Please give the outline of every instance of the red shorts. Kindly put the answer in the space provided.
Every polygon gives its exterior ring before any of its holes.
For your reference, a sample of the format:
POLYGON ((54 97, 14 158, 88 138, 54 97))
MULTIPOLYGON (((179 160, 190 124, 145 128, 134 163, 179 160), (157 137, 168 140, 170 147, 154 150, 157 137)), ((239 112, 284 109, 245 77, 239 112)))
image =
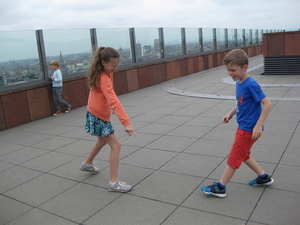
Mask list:
POLYGON ((254 140, 250 138, 252 137, 252 132, 250 132, 237 128, 235 139, 230 152, 228 156, 227 163, 230 167, 237 169, 241 167, 242 162, 246 161, 246 160, 250 159, 250 151, 252 146, 258 139, 254 140))

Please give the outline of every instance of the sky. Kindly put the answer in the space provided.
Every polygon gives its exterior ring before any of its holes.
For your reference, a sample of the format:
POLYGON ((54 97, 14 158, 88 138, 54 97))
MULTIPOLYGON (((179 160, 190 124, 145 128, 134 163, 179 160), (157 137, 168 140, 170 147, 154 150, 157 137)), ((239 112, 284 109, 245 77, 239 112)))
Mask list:
POLYGON ((0 31, 17 30, 59 29, 96 28, 100 28, 161 27, 165 28, 170 27, 225 28, 266 29, 300 30, 300 18, 299 14, 300 4, 300 0, 241 0, 237 1, 219 0, 49 0, 0 0, 1 4, 0 11, 0 31))

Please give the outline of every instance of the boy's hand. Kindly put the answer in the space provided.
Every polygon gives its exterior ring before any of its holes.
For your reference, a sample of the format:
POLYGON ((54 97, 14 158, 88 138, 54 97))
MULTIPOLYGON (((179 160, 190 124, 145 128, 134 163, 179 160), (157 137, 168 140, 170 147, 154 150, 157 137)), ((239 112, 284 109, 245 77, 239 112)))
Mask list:
POLYGON ((252 135, 252 139, 254 140, 255 139, 259 139, 257 138, 261 137, 262 133, 262 126, 258 125, 256 125, 253 130, 252 135))
POLYGON ((129 137, 130 136, 133 134, 136 138, 136 134, 131 124, 127 126, 126 125, 125 130, 129 137))
POLYGON ((228 114, 226 115, 222 118, 222 122, 224 123, 228 123, 231 118, 228 114))

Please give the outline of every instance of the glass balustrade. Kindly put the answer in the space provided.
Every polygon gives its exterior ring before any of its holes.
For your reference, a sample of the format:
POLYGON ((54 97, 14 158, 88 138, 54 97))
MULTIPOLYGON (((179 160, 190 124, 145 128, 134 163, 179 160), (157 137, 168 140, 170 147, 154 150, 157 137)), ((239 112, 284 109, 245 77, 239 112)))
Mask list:
MULTIPOLYGON (((59 69, 61 70, 63 78, 69 75, 76 74, 81 75, 86 73, 91 59, 92 53, 92 49, 90 41, 89 30, 87 29, 77 29, 73 30, 44 30, 43 32, 45 51, 46 61, 48 66, 52 60, 58 60, 60 63, 59 69)), ((54 71, 48 67, 46 78, 52 75, 54 71)))
POLYGON ((20 88, 27 87, 50 82, 49 77, 52 73, 49 67, 50 60, 56 59, 60 61, 60 66, 64 79, 86 75, 92 56, 94 49, 101 46, 114 48, 121 54, 121 60, 120 67, 130 67, 141 64, 150 63, 154 61, 160 61, 171 58, 179 58, 185 55, 205 54, 206 52, 238 47, 261 44, 263 33, 280 32, 281 30, 235 29, 231 28, 220 28, 216 29, 210 28, 94 28, 89 29, 50 30, 22 31, 0 31, 0 92, 8 91, 20 88))
POLYGON ((44 79, 40 66, 40 61, 38 53, 36 36, 34 31, 0 31, 0 91, 2 91, 3 87, 10 87, 13 89, 12 85, 18 85, 30 82, 38 81, 44 79))

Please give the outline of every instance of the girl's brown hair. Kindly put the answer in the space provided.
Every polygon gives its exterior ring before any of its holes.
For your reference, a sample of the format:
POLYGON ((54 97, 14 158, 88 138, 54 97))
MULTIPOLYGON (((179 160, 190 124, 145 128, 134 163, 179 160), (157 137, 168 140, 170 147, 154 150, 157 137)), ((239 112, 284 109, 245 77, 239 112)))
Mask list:
POLYGON ((91 64, 90 64, 87 76, 88 80, 88 84, 91 90, 96 89, 99 84, 99 82, 100 74, 104 71, 104 67, 102 63, 102 60, 107 63, 109 62, 111 58, 119 58, 120 56, 120 54, 114 49, 110 47, 99 47, 94 53, 94 55, 91 64))

